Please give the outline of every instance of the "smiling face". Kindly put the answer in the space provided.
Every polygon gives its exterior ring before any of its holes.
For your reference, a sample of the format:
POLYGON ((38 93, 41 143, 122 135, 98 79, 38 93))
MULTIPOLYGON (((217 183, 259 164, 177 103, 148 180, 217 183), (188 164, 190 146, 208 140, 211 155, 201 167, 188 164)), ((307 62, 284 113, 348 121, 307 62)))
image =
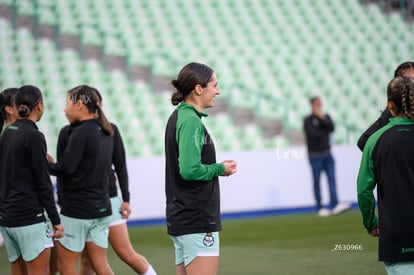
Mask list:
POLYGON ((201 95, 200 101, 203 108, 209 108, 214 106, 215 96, 220 94, 220 90, 218 87, 218 81, 217 77, 215 73, 213 73, 211 78, 206 87, 201 87, 201 92, 200 97, 201 95))

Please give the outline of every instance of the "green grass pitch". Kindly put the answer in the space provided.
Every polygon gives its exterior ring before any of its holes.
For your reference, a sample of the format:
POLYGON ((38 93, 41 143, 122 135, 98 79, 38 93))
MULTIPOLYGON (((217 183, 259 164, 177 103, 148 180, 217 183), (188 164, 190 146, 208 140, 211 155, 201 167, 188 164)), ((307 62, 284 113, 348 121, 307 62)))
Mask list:
MULTIPOLYGON (((352 210, 340 215, 323 218, 318 218, 315 213, 283 215, 256 218, 223 220, 223 230, 220 235, 221 249, 220 256, 219 275, 236 275, 247 274, 251 275, 304 274, 310 275, 315 274, 360 274, 386 274, 384 266, 377 258, 377 239, 370 236, 365 232, 361 222, 360 213, 356 210, 352 210)), ((130 238, 136 250, 147 258, 155 268, 159 275, 166 275, 175 274, 174 263, 174 254, 172 242, 166 232, 165 224, 154 226, 129 227, 130 238)), ((112 250, 108 248, 108 257, 115 274, 135 274, 132 270, 121 261, 117 257, 112 250)), ((0 274, 10 274, 5 247, 0 249, 0 274)))

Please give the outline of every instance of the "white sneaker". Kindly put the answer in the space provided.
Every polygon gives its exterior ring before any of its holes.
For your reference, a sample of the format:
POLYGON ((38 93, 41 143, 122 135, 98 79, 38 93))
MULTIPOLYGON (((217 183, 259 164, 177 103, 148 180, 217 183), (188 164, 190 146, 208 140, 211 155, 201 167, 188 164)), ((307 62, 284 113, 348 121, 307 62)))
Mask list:
POLYGON ((329 217, 327 216, 331 215, 331 211, 329 209, 325 208, 321 208, 318 212, 319 213, 317 213, 319 217, 329 217))
POLYGON ((344 212, 350 209, 351 208, 351 204, 349 203, 340 203, 338 204, 333 208, 332 213, 334 215, 336 215, 344 212))

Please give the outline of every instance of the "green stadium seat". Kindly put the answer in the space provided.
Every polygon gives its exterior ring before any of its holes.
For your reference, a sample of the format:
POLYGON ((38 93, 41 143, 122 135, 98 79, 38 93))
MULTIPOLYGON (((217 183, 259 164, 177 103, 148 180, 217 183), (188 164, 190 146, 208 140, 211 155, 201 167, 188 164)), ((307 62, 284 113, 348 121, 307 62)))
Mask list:
MULTIPOLYGON (((355 116, 359 118, 358 123, 364 125, 376 115, 367 109, 378 110, 378 103, 382 106, 381 97, 375 94, 383 91, 396 65, 411 58, 414 47, 412 41, 412 26, 404 22, 400 14, 394 13, 385 15, 377 5, 361 5, 358 0, 343 1, 335 0, 324 2, 300 0, 286 1, 205 1, 192 2, 188 0, 168 1, 164 2, 147 0, 139 1, 64 1, 40 0, 41 5, 55 6, 60 15, 62 34, 77 35, 79 23, 92 25, 86 29, 85 43, 97 46, 102 45, 100 29, 119 35, 128 42, 131 64, 147 67, 155 60, 155 73, 171 78, 175 77, 178 70, 173 63, 185 64, 191 61, 204 62, 213 66, 219 78, 222 97, 230 100, 236 107, 254 110, 257 106, 254 90, 280 101, 287 102, 291 126, 297 130, 302 129, 301 120, 309 111, 308 97, 317 94, 323 97, 326 108, 331 109, 348 123, 354 123, 356 118, 345 111, 344 106, 355 106, 355 116), (246 86, 245 90, 233 90, 234 83, 246 86), (362 92, 367 101, 354 102, 354 98, 359 98, 362 92)), ((19 85, 29 81, 38 83, 48 90, 65 90, 81 83, 86 83, 95 86, 106 93, 107 107, 114 119, 127 123, 123 116, 125 112, 133 116, 135 107, 139 116, 135 119, 140 126, 149 105, 161 110, 150 114, 165 119, 173 108, 169 102, 169 96, 151 94, 148 84, 135 86, 119 73, 106 72, 99 61, 81 60, 75 51, 56 52, 52 43, 35 41, 28 31, 17 31, 17 37, 13 37, 14 32, 9 23, 0 22, 3 41, 0 61, 7 66, 7 74, 2 67, 0 79, 3 85, 19 85), (23 40, 26 48, 19 47, 23 40)), ((156 142, 160 137, 155 134, 150 134, 152 142, 140 148, 130 147, 134 154, 158 154, 162 147, 156 142)), ((222 145, 226 150, 273 146, 258 137, 259 142, 254 144, 244 141, 222 145)), ((277 119, 284 115, 270 100, 261 104, 260 112, 266 117, 277 119)), ((108 53, 120 56, 126 55, 119 41, 110 39, 106 49, 108 53)), ((31 16, 34 12, 32 1, 17 1, 20 14, 31 16)), ((54 16, 50 9, 40 9, 40 22, 54 25, 54 16)), ((218 131, 219 135, 238 134, 239 129, 229 122, 229 133, 218 131)), ((0 4, 11 5, 11 1, 0 0, 0 4)), ((133 134, 126 134, 132 142, 133 134)), ((336 140, 346 140, 342 136, 336 140)))

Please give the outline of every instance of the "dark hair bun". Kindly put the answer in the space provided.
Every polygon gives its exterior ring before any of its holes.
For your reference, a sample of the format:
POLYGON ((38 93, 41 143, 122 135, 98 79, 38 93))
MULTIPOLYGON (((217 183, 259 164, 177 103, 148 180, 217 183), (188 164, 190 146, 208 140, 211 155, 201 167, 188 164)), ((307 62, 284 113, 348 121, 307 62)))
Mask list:
POLYGON ((173 106, 177 105, 184 100, 184 96, 181 92, 177 90, 178 91, 174 92, 171 98, 171 102, 173 106))
POLYGON ((28 117, 30 115, 31 109, 30 110, 29 106, 25 105, 20 105, 18 108, 18 113, 20 117, 28 117))

